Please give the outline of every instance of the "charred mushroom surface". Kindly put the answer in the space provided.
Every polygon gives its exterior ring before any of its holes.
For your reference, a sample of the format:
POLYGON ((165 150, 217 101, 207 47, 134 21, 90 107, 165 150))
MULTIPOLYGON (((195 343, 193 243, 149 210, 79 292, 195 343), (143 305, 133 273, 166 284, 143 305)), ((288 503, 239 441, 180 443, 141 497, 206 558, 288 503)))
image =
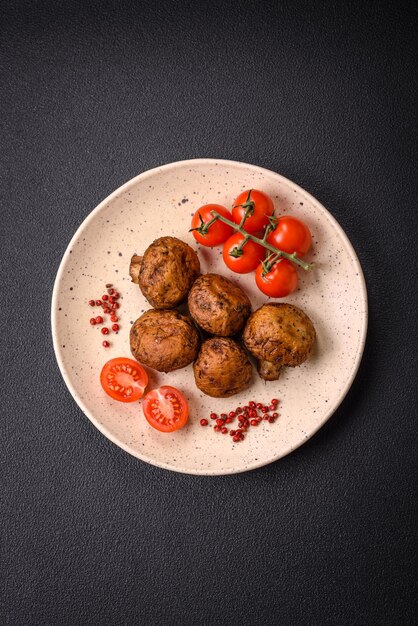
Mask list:
POLYGON ((133 356, 142 364, 162 372, 169 372, 186 366, 196 359, 200 342, 198 332, 190 320, 176 311, 166 310, 149 310, 136 320, 130 331, 130 345, 133 356))
POLYGON ((303 363, 308 357, 311 352, 316 336, 314 327, 309 317, 298 307, 284 303, 270 303, 264 305, 252 314, 248 320, 243 335, 243 341, 248 350, 259 360, 258 369, 260 376, 266 380, 276 380, 280 374, 280 367, 285 366, 295 367, 303 363))
POLYGON ((247 388, 250 382, 252 374, 252 367, 247 355, 242 347, 232 339, 220 337, 215 337, 204 341, 194 366, 194 374, 197 387, 205 394, 214 397, 228 397, 238 393, 247 388))
POLYGON ((134 256, 131 261, 130 272, 133 282, 138 282, 140 289, 151 305, 157 309, 171 309, 186 299, 192 285, 200 273, 200 264, 196 252, 186 243, 174 237, 168 237, 158 238, 147 248, 142 258, 134 256))
POLYGON ((251 311, 251 304, 247 296, 242 289, 223 276, 210 273, 201 276, 195 281, 189 293, 188 302, 190 314, 197 324, 208 333, 225 337, 232 336, 241 331, 251 311))

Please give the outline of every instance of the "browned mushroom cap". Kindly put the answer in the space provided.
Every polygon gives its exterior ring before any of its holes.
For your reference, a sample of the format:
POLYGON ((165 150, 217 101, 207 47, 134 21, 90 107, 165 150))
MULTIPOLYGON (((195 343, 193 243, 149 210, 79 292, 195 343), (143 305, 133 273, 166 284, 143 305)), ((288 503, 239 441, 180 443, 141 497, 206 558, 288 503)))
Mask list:
POLYGON ((238 393, 247 388, 250 382, 252 374, 252 367, 247 355, 241 346, 230 338, 215 337, 204 341, 194 366, 194 374, 197 387, 206 394, 213 397, 228 397, 238 393))
POLYGON ((251 311, 251 304, 247 296, 242 289, 223 276, 210 273, 201 276, 195 281, 189 294, 188 303, 190 314, 198 325, 209 333, 220 336, 232 336, 241 331, 251 311))
POLYGON ((186 366, 196 359, 200 342, 198 332, 190 320, 176 311, 166 310, 151 310, 144 313, 133 325, 130 332, 130 344, 132 354, 140 363, 162 372, 169 372, 186 366))
POLYGON ((261 377, 267 380, 276 380, 279 376, 281 366, 287 366, 294 367, 299 365, 307 359, 312 349, 315 339, 316 333, 310 318, 300 309, 296 306, 284 303, 270 303, 264 305, 252 314, 248 320, 243 335, 243 340, 248 350, 260 361, 258 369, 261 377))
POLYGON ((138 281, 139 286, 143 294, 154 308, 161 309, 169 309, 173 308, 186 299, 191 286, 200 273, 200 264, 196 252, 186 243, 174 237, 161 237, 152 243, 146 250, 140 262, 140 257, 132 258, 130 272, 134 282, 138 281), (135 260, 139 260, 139 273, 137 272, 138 264, 135 260))

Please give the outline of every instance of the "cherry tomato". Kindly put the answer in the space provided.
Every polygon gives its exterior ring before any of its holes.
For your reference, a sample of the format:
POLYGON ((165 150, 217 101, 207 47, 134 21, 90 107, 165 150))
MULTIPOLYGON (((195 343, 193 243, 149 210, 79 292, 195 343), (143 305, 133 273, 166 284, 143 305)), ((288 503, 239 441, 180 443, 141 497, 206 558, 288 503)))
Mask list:
POLYGON ((223 259, 228 268, 237 273, 247 273, 255 270, 258 265, 265 257, 265 249, 260 245, 250 240, 248 240, 242 249, 242 255, 237 257, 231 255, 232 252, 241 244, 245 237, 239 233, 234 233, 225 243, 223 249, 223 259))
POLYGON ((235 223, 240 224, 246 209, 247 204, 253 212, 246 219, 244 223, 245 230, 250 233, 255 233, 262 230, 269 222, 268 217, 272 215, 274 211, 274 207, 273 202, 269 196, 263 192, 255 189, 243 191, 236 199, 233 204, 232 215, 235 223))
POLYGON ((299 257, 307 253, 311 246, 312 240, 311 234, 306 224, 297 218, 290 216, 284 216, 279 219, 275 230, 270 233, 267 238, 268 243, 290 254, 296 253, 299 257))
POLYGON ((131 359, 122 357, 109 360, 103 367, 100 376, 100 382, 105 392, 113 399, 123 402, 134 402, 141 398, 148 383, 148 376, 144 368, 135 361, 131 359))
POLYGON ((280 259, 264 277, 262 276, 263 268, 261 263, 257 268, 255 273, 256 283, 259 289, 265 294, 271 297, 278 298, 284 297, 290 294, 296 289, 298 282, 298 275, 295 267, 291 262, 286 259, 280 259))
MULTIPOLYGON (((193 237, 202 245, 210 247, 216 246, 226 241, 233 231, 232 227, 218 220, 209 227, 207 234, 200 234, 197 230, 193 230, 193 237)), ((202 219, 204 223, 207 223, 214 218, 211 211, 216 211, 224 217, 232 221, 232 214, 227 208, 221 205, 213 204, 209 204, 201 207, 194 215, 192 219, 191 226, 192 230, 198 228, 202 225, 202 219)))
POLYGON ((142 404, 144 415, 151 426, 162 432, 173 432, 183 427, 186 423, 188 419, 188 406, 186 398, 180 391, 173 387, 169 386, 163 386, 158 389, 150 391, 145 397, 142 404))

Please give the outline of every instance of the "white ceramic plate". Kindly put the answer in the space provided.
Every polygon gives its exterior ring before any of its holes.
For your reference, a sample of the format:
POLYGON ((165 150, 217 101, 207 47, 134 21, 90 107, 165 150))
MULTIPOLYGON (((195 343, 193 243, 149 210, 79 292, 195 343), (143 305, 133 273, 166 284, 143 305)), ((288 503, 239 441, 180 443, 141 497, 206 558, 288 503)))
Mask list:
POLYGON ((210 475, 236 473, 259 467, 283 457, 309 439, 332 415, 350 388, 361 360, 367 330, 367 297, 364 279, 358 259, 345 233, 328 211, 308 193, 279 174, 248 164, 224 160, 198 159, 165 165, 141 174, 118 189, 93 210, 78 229, 65 252, 55 282, 52 303, 52 331, 56 356, 65 382, 80 408, 105 436, 131 454, 149 463, 178 472, 210 475), (215 399, 205 396, 195 387, 192 366, 166 375, 150 371, 150 385, 170 384, 182 390, 188 398, 191 418, 186 428, 171 434, 162 434, 149 427, 138 403, 124 404, 113 401, 103 393, 99 381, 99 373, 105 361, 116 356, 130 356, 129 335, 131 323, 150 307, 135 284, 131 283, 128 272, 131 254, 142 253, 153 240, 162 235, 173 235, 187 242, 199 252, 202 273, 210 271, 223 274, 242 286, 249 296, 255 309, 267 300, 255 287, 253 274, 239 275, 231 273, 222 263, 221 248, 210 249, 198 246, 189 231, 191 216, 201 205, 213 202, 230 207, 237 193, 248 188, 260 188, 271 196, 279 213, 296 215, 307 223, 313 235, 314 247, 307 260, 315 260, 316 269, 309 273, 300 271, 299 289, 285 300, 304 309, 313 321, 317 332, 315 352, 306 363, 295 369, 286 368, 279 381, 266 383, 254 373, 252 387, 247 391, 228 399, 215 399), (266 402, 275 397, 280 399, 280 418, 273 424, 264 422, 249 431, 244 441, 234 445, 230 436, 214 432, 212 427, 200 427, 199 420, 213 412, 227 412, 256 398, 266 402), (101 296, 110 281, 122 293, 120 332, 109 337, 111 348, 103 349, 100 328, 88 325, 92 312, 86 301, 101 296))

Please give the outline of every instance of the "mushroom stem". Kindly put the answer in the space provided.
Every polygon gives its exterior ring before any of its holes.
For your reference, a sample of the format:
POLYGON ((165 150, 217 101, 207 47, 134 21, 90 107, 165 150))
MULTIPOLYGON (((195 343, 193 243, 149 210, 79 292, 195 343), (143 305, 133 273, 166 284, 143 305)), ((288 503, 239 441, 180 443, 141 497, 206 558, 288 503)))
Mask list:
POLYGON ((282 366, 279 364, 265 360, 259 360, 257 364, 257 368, 259 376, 263 379, 267 381, 271 381, 278 380, 280 376, 282 366))
POLYGON ((133 255, 131 259, 129 270, 129 273, 131 277, 133 283, 138 284, 139 282, 139 275, 141 267, 142 261, 143 256, 133 255))

